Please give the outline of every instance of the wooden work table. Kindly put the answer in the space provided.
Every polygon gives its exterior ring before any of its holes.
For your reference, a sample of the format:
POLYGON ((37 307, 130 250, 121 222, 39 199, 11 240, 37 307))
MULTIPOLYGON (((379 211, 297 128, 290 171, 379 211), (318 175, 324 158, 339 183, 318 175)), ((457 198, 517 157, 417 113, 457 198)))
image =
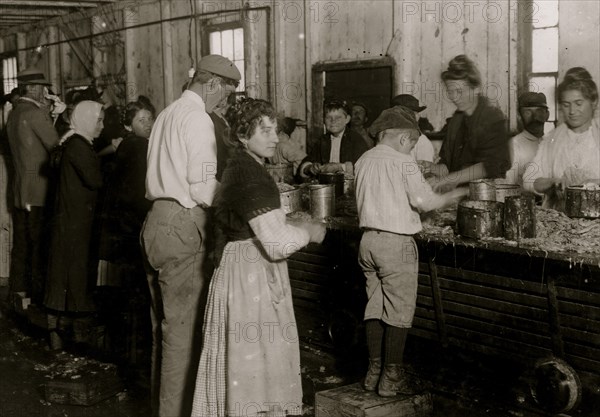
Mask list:
MULTIPOLYGON (((445 228, 427 227, 415 237, 419 250, 419 281, 417 305, 412 334, 438 342, 442 346, 506 357, 527 364, 532 364, 538 359, 553 356, 564 359, 580 373, 597 380, 600 376, 600 253, 587 253, 565 250, 551 251, 499 239, 483 241, 463 238, 454 234, 451 227, 446 223, 445 228)), ((341 354, 364 343, 362 317, 366 300, 363 275, 356 261, 361 234, 356 217, 338 210, 339 216, 327 219, 328 233, 322 245, 312 244, 292 256, 288 262, 300 335, 303 342, 317 348, 341 354)))

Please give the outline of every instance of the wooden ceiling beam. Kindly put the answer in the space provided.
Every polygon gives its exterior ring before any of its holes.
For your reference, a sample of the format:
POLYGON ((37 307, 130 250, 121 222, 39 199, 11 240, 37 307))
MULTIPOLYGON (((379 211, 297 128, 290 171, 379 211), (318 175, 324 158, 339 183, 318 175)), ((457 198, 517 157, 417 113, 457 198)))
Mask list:
POLYGON ((58 16, 67 12, 64 10, 57 10, 53 8, 44 9, 42 8, 33 8, 29 9, 19 8, 5 8, 0 5, 0 16, 40 16, 49 17, 58 16))
POLYGON ((78 1, 51 1, 29 0, 2 0, 1 6, 24 6, 43 7, 80 8, 91 8, 98 7, 99 1, 94 2, 78 1))

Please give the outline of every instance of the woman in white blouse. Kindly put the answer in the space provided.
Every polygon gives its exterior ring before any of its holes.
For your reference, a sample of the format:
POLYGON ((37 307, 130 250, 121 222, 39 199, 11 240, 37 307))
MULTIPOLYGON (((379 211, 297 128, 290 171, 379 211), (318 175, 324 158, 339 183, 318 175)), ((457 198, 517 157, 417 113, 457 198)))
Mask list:
POLYGON ((600 182, 600 125, 596 113, 598 102, 598 89, 589 72, 581 67, 575 67, 568 70, 563 80, 558 87, 557 94, 561 110, 566 121, 546 135, 542 141, 535 157, 523 175, 523 182, 526 189, 543 195, 543 207, 564 211, 564 189, 569 186, 600 182))

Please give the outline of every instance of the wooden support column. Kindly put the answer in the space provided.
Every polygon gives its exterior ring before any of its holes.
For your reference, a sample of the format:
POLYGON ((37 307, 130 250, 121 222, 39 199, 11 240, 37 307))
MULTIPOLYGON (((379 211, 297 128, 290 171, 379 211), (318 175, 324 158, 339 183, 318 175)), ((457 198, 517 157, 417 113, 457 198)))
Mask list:
MULTIPOLYGON (((59 45, 53 45, 48 47, 49 80, 52 84, 52 86, 56 93, 64 93, 62 86, 62 78, 60 72, 60 60, 59 51, 60 53, 59 45)), ((59 37, 58 28, 55 26, 49 26, 48 29, 48 43, 52 44, 59 41, 59 37)))
MULTIPOLYGON (((126 29, 124 32, 125 66, 126 76, 126 101, 128 102, 136 100, 139 94, 137 86, 137 80, 135 68, 136 68, 135 31, 134 29, 126 29)), ((137 12, 130 8, 123 9, 123 20, 125 28, 135 24, 135 20, 130 17, 134 16, 137 12)))
POLYGON ((17 43, 18 54, 17 59, 17 68, 19 72, 27 68, 28 63, 27 60, 27 51, 25 51, 26 46, 26 34, 22 32, 18 32, 16 35, 17 43))
MULTIPOLYGON (((311 3, 309 0, 304 0, 303 8, 304 14, 304 30, 303 34, 304 44, 304 62, 305 66, 304 70, 305 74, 305 118, 307 125, 307 129, 306 145, 309 150, 309 143, 313 140, 315 122, 313 119, 313 114, 320 116, 320 113, 313 113, 315 110, 313 104, 316 101, 323 100, 319 97, 313 99, 312 80, 312 65, 313 61, 312 57, 311 36, 311 23, 312 15, 310 11, 311 3)), ((322 87, 318 90, 322 92, 322 87)))
MULTIPOLYGON (((165 102, 165 107, 169 105, 173 100, 174 96, 173 83, 173 66, 172 62, 173 58, 172 33, 172 27, 170 22, 164 22, 161 24, 162 46, 163 68, 163 83, 165 102)), ((161 9, 161 20, 167 19, 171 18, 171 13, 170 2, 161 0, 160 5, 161 9)))

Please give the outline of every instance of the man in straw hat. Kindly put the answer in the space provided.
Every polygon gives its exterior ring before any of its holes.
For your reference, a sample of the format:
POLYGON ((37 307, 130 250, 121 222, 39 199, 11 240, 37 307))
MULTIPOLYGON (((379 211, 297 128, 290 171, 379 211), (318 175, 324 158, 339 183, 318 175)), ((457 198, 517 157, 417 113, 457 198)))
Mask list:
POLYGON ((152 306, 153 338, 152 393, 153 403, 159 394, 158 415, 166 417, 190 415, 202 337, 203 303, 200 299, 207 289, 211 271, 205 261, 208 224, 208 209, 212 203, 217 184, 217 151, 213 123, 208 114, 225 101, 235 90, 241 78, 240 72, 230 60, 220 55, 209 55, 202 58, 192 79, 180 98, 171 104, 158 115, 149 139, 146 185, 146 198, 154 202, 142 230, 142 241, 149 265, 158 273, 149 277, 152 306), (160 325, 162 341, 157 333, 160 325), (158 354, 162 342, 162 355, 158 354), (157 373, 160 368, 160 381, 157 373))
POLYGON ((51 84, 45 77, 42 71, 36 68, 29 68, 17 74, 20 97, 10 115, 7 124, 7 134, 14 167, 13 193, 14 197, 13 226, 13 246, 11 254, 11 291, 31 294, 33 304, 41 305, 44 288, 47 245, 45 239, 48 234, 46 228, 48 222, 45 209, 48 197, 48 176, 49 152, 58 144, 59 139, 43 94, 51 84))
POLYGON ((355 165, 355 189, 360 226, 363 232, 359 250, 359 263, 365 275, 368 300, 364 317, 366 328, 370 365, 363 386, 368 391, 377 391, 380 396, 389 397, 399 393, 410 394, 416 390, 407 380, 402 364, 404 348, 408 331, 412 324, 416 304, 418 265, 418 254, 416 244, 412 236, 422 230, 419 212, 434 210, 456 201, 467 193, 465 189, 456 189, 444 195, 437 195, 425 180, 410 153, 416 144, 420 134, 414 112, 398 105, 382 112, 369 129, 378 139, 378 145, 363 154, 355 165))

